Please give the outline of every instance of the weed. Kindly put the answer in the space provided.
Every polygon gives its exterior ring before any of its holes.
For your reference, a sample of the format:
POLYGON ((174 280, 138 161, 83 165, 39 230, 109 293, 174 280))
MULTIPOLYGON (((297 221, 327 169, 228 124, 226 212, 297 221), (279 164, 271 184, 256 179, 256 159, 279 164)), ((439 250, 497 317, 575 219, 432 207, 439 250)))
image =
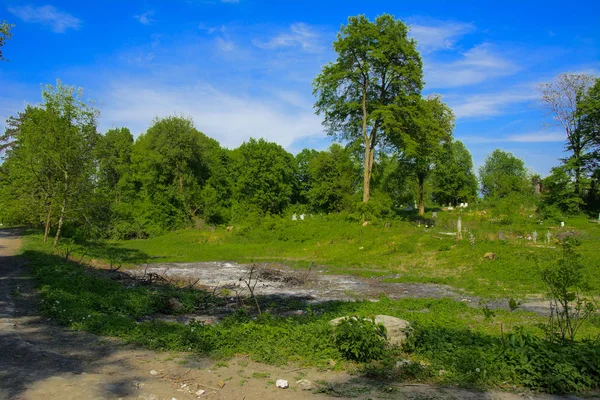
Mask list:
POLYGON ((374 318, 369 319, 358 317, 343 318, 336 327, 334 332, 333 341, 342 354, 348 359, 362 362, 380 358, 383 356, 386 344, 386 328, 381 324, 376 324, 374 318))

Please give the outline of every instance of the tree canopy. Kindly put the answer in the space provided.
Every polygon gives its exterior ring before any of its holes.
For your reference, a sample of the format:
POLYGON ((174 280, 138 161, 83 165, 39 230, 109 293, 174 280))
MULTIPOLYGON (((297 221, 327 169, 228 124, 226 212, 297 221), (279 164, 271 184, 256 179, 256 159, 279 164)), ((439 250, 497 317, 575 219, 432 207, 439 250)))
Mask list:
POLYGON ((389 141, 391 133, 390 124, 397 120, 406 110, 407 103, 411 97, 419 97, 423 84, 422 62, 416 47, 416 42, 408 37, 408 28, 403 22, 386 13, 371 21, 363 15, 348 18, 348 25, 342 26, 333 45, 337 57, 336 61, 325 65, 313 82, 314 93, 317 98, 315 108, 317 113, 324 116, 324 125, 328 134, 337 138, 360 143, 364 148, 363 187, 363 202, 368 203, 370 195, 370 183, 375 157, 376 147, 384 145, 389 141))
POLYGON ((487 156, 484 163, 479 170, 479 174, 481 185, 481 191, 485 198, 503 198, 508 196, 513 193, 520 193, 522 194, 530 192, 530 187, 524 162, 510 153, 497 149, 487 156))

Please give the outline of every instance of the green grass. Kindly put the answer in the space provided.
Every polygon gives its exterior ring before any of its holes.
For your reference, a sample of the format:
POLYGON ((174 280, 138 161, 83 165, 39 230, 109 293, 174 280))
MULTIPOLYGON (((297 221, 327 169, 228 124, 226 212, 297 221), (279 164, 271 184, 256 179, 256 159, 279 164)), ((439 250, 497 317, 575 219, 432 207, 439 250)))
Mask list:
POLYGON ((383 220, 365 227, 348 216, 338 215, 307 217, 305 221, 292 221, 288 218, 268 217, 243 225, 235 226, 231 233, 221 226, 213 230, 182 230, 149 239, 114 242, 90 252, 88 257, 108 259, 107 251, 119 251, 130 263, 151 262, 198 262, 203 261, 268 262, 281 263, 300 268, 306 267, 312 263, 330 267, 329 273, 350 274, 368 277, 381 276, 389 282, 418 282, 448 284, 486 298, 507 298, 542 294, 545 289, 538 275, 539 267, 554 260, 558 252, 554 242, 557 235, 572 230, 577 231, 582 243, 578 250, 586 267, 587 280, 595 292, 600 291, 600 255, 597 250, 600 240, 600 224, 590 224, 584 216, 565 221, 567 226, 561 229, 556 222, 539 222, 527 215, 516 217, 508 224, 503 220, 492 220, 483 213, 462 212, 463 227, 475 235, 475 244, 471 247, 468 236, 457 243, 455 237, 443 234, 455 230, 454 225, 458 214, 438 212, 436 228, 426 229, 406 220, 391 220, 391 226, 386 228, 383 220), (537 246, 526 240, 518 238, 534 231, 539 233, 537 246), (544 243, 547 230, 554 236, 549 247, 544 243), (484 259, 484 255, 492 251, 497 257, 492 261, 484 259), (499 231, 505 236, 505 240, 498 240, 499 231))
MULTIPOLYGON (((353 364, 345 359, 332 339, 333 329, 328 322, 334 318, 346 315, 372 316, 380 313, 409 320, 416 330, 404 349, 387 349, 381 360, 357 365, 366 375, 380 378, 452 384, 474 387, 503 387, 509 383, 553 392, 586 390, 600 385, 600 343, 588 341, 561 347, 542 340, 539 326, 546 319, 532 313, 497 310, 493 318, 486 318, 481 310, 447 299, 414 299, 392 300, 383 296, 378 302, 331 302, 310 306, 300 303, 286 304, 286 298, 276 302, 263 303, 265 314, 256 317, 241 308, 216 325, 194 323, 187 325, 157 321, 144 321, 143 317, 159 313, 169 313, 168 299, 175 297, 185 306, 183 312, 209 314, 225 301, 204 291, 165 286, 132 285, 130 280, 117 280, 118 274, 95 270, 57 256, 35 236, 27 240, 23 253, 31 262, 33 273, 39 285, 42 313, 70 328, 114 337, 152 349, 168 351, 189 351, 222 359, 246 353, 255 361, 278 365, 289 364, 331 369, 331 360, 335 361, 335 368, 346 368, 353 364), (281 317, 277 315, 278 308, 285 309, 288 305, 304 309, 307 313, 301 316, 281 317), (413 364, 399 369, 394 364, 401 359, 411 359, 413 364)), ((588 340, 600 334, 600 320, 596 318, 583 326, 579 339, 588 340)))

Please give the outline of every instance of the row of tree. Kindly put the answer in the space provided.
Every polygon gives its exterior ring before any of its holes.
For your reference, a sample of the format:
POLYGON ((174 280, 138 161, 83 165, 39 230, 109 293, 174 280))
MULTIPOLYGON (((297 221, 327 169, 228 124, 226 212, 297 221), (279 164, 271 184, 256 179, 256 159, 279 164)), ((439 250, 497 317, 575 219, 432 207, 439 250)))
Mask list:
MULTIPOLYGON (((92 236, 141 237, 202 222, 217 224, 240 220, 250 213, 280 214, 292 207, 301 212, 356 212, 363 216, 393 214, 416 202, 421 216, 425 211, 425 204, 454 204, 476 200, 479 189, 470 154, 462 143, 453 139, 454 114, 438 95, 422 97, 422 62, 405 24, 386 14, 372 22, 363 16, 351 17, 333 44, 338 60, 325 66, 314 82, 315 110, 324 117, 325 131, 346 144, 334 144, 326 151, 304 150, 294 157, 275 143, 252 139, 233 150, 225 149, 195 128, 191 120, 175 116, 155 120, 146 132, 135 139, 127 128, 112 129, 101 135, 97 130, 98 111, 83 101, 81 90, 58 83, 44 88, 42 104, 27 108, 7 122, 8 127, 0 140, 0 150, 5 154, 0 170, 0 217, 5 222, 43 225, 46 239, 52 233, 56 244, 66 223, 69 230, 78 227, 92 236)), ((566 211, 577 211, 597 204, 600 157, 598 134, 600 81, 566 74, 555 82, 542 87, 542 101, 567 131, 567 150, 571 155, 540 184, 540 179, 529 175, 522 160, 500 150, 493 151, 478 172, 484 198, 506 198, 515 193, 532 196, 534 183, 543 187, 543 200, 566 211), (555 88, 561 79, 569 84, 555 88)))

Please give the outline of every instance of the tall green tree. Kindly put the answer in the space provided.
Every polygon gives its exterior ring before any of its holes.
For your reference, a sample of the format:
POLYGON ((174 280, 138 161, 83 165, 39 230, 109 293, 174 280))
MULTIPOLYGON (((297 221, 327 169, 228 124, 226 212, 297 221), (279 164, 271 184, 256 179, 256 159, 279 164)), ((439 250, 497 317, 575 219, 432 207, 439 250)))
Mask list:
POLYGON ((292 197, 297 188, 297 171, 293 156, 276 143, 268 142, 263 139, 256 140, 252 138, 233 151, 234 186, 233 191, 234 198, 239 204, 263 213, 279 214, 291 203, 292 197))
POLYGON ((482 194, 487 198, 504 198, 514 193, 525 194, 530 193, 531 189, 524 162, 510 153, 497 149, 487 156, 484 163, 479 170, 479 174, 482 194))
POLYGON ((587 152, 592 144, 592 138, 582 125, 583 115, 578 110, 580 102, 584 99, 588 90, 596 80, 594 76, 587 74, 564 73, 559 75, 552 81, 538 85, 538 89, 540 93, 540 103, 552 119, 554 124, 559 125, 565 131, 566 137, 565 149, 572 154, 565 161, 565 165, 574 171, 574 190, 577 195, 582 197, 581 181, 587 152))
POLYGON ((19 187, 12 188, 22 196, 20 200, 32 202, 32 210, 45 209, 45 241, 52 226, 56 220, 55 246, 60 237, 63 225, 66 219, 83 220, 87 218, 86 200, 94 191, 93 174, 95 169, 93 152, 98 136, 96 129, 97 110, 84 102, 82 89, 64 85, 58 80, 56 86, 47 85, 42 92, 43 103, 38 107, 28 106, 25 111, 12 121, 12 125, 2 139, 9 148, 7 160, 12 178, 11 182, 19 187))
POLYGON ((308 167, 311 185, 307 196, 310 206, 314 211, 327 213, 334 212, 338 212, 350 207, 351 203, 351 198, 354 193, 356 181, 356 172, 348 150, 338 144, 334 144, 326 151, 319 152, 311 161, 308 167))
POLYGON ((424 192, 424 185, 433 167, 441 155, 444 144, 451 143, 455 119, 453 112, 442 100, 440 96, 434 95, 423 99, 416 99, 405 114, 393 125, 395 134, 394 140, 398 148, 402 149, 401 159, 416 178, 417 182, 417 193, 419 214, 423 216, 425 211, 424 192))
POLYGON ((442 204, 457 204, 461 202, 471 202, 477 197, 478 185, 477 178, 473 170, 473 164, 471 154, 461 141, 456 140, 451 143, 445 145, 432 172, 432 187, 433 191, 432 196, 435 203, 442 204))
POLYGON ((416 47, 416 42, 408 37, 408 28, 403 22, 386 13, 371 21, 363 15, 350 17, 347 25, 342 26, 333 47, 337 55, 336 61, 325 65, 313 83, 314 93, 317 97, 315 108, 317 113, 324 116, 324 125, 328 134, 340 139, 361 143, 364 149, 363 188, 363 202, 368 203, 370 196, 370 185, 375 156, 376 147, 386 144, 391 133, 387 126, 405 111, 405 106, 409 98, 419 96, 423 85, 422 62, 416 47))
POLYGON ((15 26, 10 24, 8 24, 4 19, 4 21, 0 23, 0 61, 6 60, 5 59, 2 52, 2 48, 4 45, 7 39, 11 39, 12 38, 12 34, 11 29, 15 26))
POLYGON ((298 189, 294 203, 301 204, 308 204, 308 194, 310 191, 312 186, 312 182, 309 168, 313 160, 319 153, 317 150, 305 148, 294 157, 296 165, 298 176, 297 174, 298 189))
POLYGON ((222 161, 218 158, 221 151, 220 147, 216 141, 209 138, 195 128, 191 119, 174 116, 156 119, 146 133, 140 136, 134 144, 131 156, 132 163, 130 176, 126 175, 123 185, 134 199, 127 202, 136 206, 128 209, 129 219, 133 225, 132 232, 122 232, 125 236, 135 235, 154 234, 167 229, 180 228, 202 217, 205 209, 204 189, 212 175, 212 170, 222 161))

